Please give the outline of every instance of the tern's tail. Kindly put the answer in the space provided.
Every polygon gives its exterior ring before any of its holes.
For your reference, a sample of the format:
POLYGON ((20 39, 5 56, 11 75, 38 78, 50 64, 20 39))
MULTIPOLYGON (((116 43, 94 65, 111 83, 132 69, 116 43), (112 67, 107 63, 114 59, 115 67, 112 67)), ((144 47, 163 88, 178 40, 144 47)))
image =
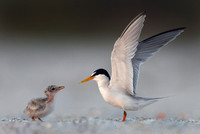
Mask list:
POLYGON ((137 97, 134 98, 137 99, 139 103, 137 104, 139 104, 138 109, 142 109, 142 108, 147 106, 155 102, 156 102, 161 99, 168 98, 169 96, 165 97, 163 97, 151 98, 137 97))
POLYGON ((162 97, 152 98, 148 98, 136 96, 133 98, 136 98, 138 100, 148 101, 152 101, 155 100, 153 101, 158 100, 166 98, 169 98, 171 96, 162 97))

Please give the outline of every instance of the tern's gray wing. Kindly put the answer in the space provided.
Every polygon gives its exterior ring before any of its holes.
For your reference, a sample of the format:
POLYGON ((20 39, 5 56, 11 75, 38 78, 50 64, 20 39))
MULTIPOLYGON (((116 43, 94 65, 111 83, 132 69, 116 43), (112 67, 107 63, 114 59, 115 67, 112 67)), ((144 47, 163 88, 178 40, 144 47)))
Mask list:
POLYGON ((146 61, 148 59, 154 55, 161 47, 166 45, 170 42, 172 41, 179 35, 183 32, 185 28, 177 28, 179 29, 175 29, 164 32, 151 37, 140 42, 138 46, 137 45, 137 50, 133 59, 132 58, 133 72, 133 91, 136 95, 137 84, 138 84, 139 73, 140 65, 146 61))
POLYGON ((110 81, 110 85, 116 87, 112 89, 115 90, 121 89, 124 90, 129 93, 133 95, 133 71, 132 62, 131 60, 134 56, 137 49, 136 50, 138 43, 139 45, 139 38, 143 25, 146 16, 144 12, 140 14, 134 19, 129 24, 125 29, 124 31, 115 43, 112 51, 111 58, 112 72, 112 76, 110 81))

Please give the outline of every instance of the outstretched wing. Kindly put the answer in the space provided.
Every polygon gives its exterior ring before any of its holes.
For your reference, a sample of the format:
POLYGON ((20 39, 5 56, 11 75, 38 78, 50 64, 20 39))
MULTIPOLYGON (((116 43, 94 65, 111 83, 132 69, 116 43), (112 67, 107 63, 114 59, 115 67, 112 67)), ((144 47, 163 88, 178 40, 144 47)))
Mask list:
POLYGON ((144 12, 140 14, 130 22, 116 42, 113 49, 111 56, 112 74, 110 85, 116 86, 127 91, 129 93, 133 95, 133 68, 131 59, 133 58, 137 49, 138 43, 139 43, 138 40, 143 26, 143 22, 144 22, 146 16, 144 12))
POLYGON ((177 28, 179 29, 175 29, 164 32, 151 37, 140 42, 138 46, 137 45, 137 50, 133 59, 132 58, 133 70, 133 77, 134 75, 133 82, 133 92, 136 93, 137 86, 138 82, 140 66, 143 63, 148 59, 154 55, 161 47, 166 45, 170 42, 172 41, 179 35, 183 32, 185 28, 177 28))

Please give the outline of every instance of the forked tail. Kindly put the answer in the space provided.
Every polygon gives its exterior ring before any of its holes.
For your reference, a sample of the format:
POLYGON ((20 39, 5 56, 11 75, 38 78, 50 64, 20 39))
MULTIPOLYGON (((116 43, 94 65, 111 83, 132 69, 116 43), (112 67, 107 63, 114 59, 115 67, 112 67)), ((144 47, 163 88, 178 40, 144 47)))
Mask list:
POLYGON ((158 100, 170 97, 171 96, 167 96, 165 97, 161 97, 153 98, 149 98, 137 97, 133 97, 138 100, 139 103, 137 104, 139 105, 138 108, 138 109, 142 109, 142 108, 147 106, 153 103, 158 101, 158 100))

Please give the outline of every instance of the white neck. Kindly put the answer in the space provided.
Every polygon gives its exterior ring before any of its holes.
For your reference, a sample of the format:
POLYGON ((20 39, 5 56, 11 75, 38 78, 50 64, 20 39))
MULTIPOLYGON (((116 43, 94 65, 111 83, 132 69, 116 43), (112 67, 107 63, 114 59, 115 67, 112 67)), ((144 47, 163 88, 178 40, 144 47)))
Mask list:
POLYGON ((109 100, 110 89, 109 88, 110 81, 108 77, 104 75, 99 75, 93 79, 97 82, 99 89, 100 92, 105 101, 108 102, 109 104, 108 100, 109 100))
POLYGON ((104 90, 108 90, 109 82, 110 81, 108 77, 104 75, 99 75, 94 78, 94 79, 97 83, 100 91, 102 95, 104 94, 104 90))
POLYGON ((108 79, 103 79, 96 81, 98 85, 99 89, 101 87, 105 88, 108 87, 109 83, 109 79, 107 78, 108 79))
POLYGON ((99 76, 95 76, 94 80, 97 82, 99 88, 100 87, 104 87, 109 85, 109 78, 107 76, 103 75, 97 75, 99 76))

